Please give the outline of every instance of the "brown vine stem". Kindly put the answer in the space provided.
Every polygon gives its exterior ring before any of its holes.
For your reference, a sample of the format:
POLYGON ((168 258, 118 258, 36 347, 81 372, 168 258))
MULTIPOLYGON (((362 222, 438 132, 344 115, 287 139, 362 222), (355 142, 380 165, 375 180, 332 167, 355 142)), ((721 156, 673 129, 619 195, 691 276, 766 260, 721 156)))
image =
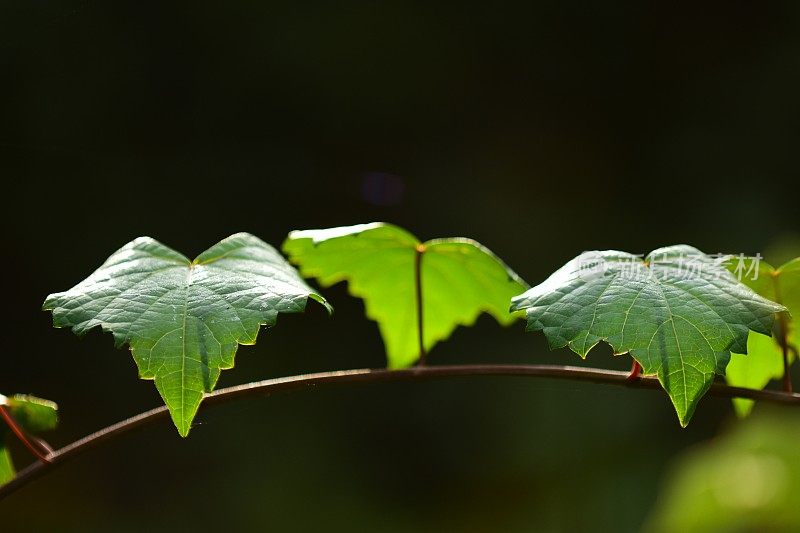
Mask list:
MULTIPOLYGON (((318 385, 333 384, 395 382, 470 376, 521 376, 549 378, 617 385, 632 388, 660 389, 660 385, 656 378, 643 376, 633 381, 628 380, 629 372, 579 367, 551 365, 518 365, 485 364, 479 365, 427 366, 397 370, 375 369, 360 369, 324 372, 265 380, 222 389, 207 394, 200 408, 240 398, 312 388, 318 385)), ((168 417, 168 409, 162 406, 140 414, 105 428, 56 450, 47 456, 48 463, 36 462, 21 470, 13 480, 0 487, 0 499, 5 498, 33 480, 51 471, 56 467, 99 445, 107 442, 134 429, 142 427, 168 417)), ((800 406, 800 394, 769 390, 759 390, 728 386, 722 383, 713 383, 708 393, 716 396, 731 398, 735 397, 800 406)))

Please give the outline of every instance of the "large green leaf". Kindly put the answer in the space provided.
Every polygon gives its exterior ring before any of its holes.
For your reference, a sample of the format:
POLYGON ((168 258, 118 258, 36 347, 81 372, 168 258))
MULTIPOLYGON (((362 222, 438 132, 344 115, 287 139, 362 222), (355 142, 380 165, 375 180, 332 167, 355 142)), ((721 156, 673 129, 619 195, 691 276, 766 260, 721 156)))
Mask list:
MULTIPOLYGON (((0 395, 0 405, 5 405, 13 417, 26 432, 35 433, 54 429, 58 421, 57 407, 55 403, 32 396, 18 395, 7 397, 0 395)), ((7 445, 12 432, 4 422, 0 419, 0 486, 15 477, 15 469, 7 445)))
POLYGON ((639 256, 617 251, 587 252, 570 261, 544 282, 512 300, 512 310, 526 310, 529 331, 543 330, 552 348, 567 346, 584 358, 600 340, 608 342, 616 354, 628 353, 640 363, 645 374, 655 374, 671 399, 682 426, 688 423, 700 398, 710 386, 716 374, 723 374, 731 351, 746 352, 748 329, 769 335, 776 312, 783 311, 783 307, 760 296, 739 282, 716 260, 689 246, 681 245, 655 250, 643 259, 639 256))
MULTIPOLYGON (((771 380, 782 378, 784 373, 783 362, 783 349, 780 343, 782 332, 780 324, 785 325, 787 344, 795 349, 788 352, 790 362, 794 359, 798 343, 797 327, 793 319, 800 316, 800 258, 795 259, 776 269, 764 261, 751 258, 743 258, 728 263, 728 269, 738 277, 745 284, 764 297, 782 304, 787 308, 791 316, 784 314, 775 330, 775 337, 771 338, 751 332, 746 356, 734 353, 726 372, 726 381, 732 385, 760 389, 765 387, 771 380)), ((745 399, 734 399, 733 403, 737 413, 741 416, 748 414, 752 408, 754 401, 745 399)))
POLYGON ((417 325, 416 274, 415 262, 419 253, 424 347, 427 352, 438 342, 449 337, 457 325, 472 325, 482 311, 495 317, 500 324, 507 325, 516 318, 508 312, 508 300, 528 286, 497 257, 477 242, 464 238, 437 239, 423 243, 406 231, 390 224, 373 223, 332 229, 293 231, 282 247, 304 276, 317 278, 324 288, 347 279, 351 294, 364 299, 367 317, 377 321, 386 348, 389 367, 396 368, 412 365, 420 356, 417 325))
POLYGON ((221 370, 232 368, 238 344, 255 344, 260 325, 274 325, 279 312, 302 312, 309 297, 329 307, 324 298, 312 290, 276 250, 251 234, 239 233, 225 239, 192 260, 148 237, 137 238, 116 252, 92 275, 68 291, 49 295, 43 309, 52 310, 55 327, 71 327, 79 336, 97 325, 113 333, 117 346, 129 344, 141 378, 154 380, 180 434, 186 436, 204 394, 213 390, 221 370))

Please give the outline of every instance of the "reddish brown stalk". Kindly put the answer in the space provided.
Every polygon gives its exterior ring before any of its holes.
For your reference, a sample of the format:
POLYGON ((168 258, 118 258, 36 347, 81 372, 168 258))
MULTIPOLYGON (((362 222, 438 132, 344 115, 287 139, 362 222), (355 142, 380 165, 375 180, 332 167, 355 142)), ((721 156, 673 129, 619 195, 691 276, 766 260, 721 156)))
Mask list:
POLYGON ((55 450, 45 440, 34 436, 29 436, 30 440, 33 442, 44 452, 45 456, 52 454, 55 450))
POLYGON ((633 358, 631 369, 627 377, 627 381, 635 381, 639 379, 641 375, 642 369, 641 365, 633 358))
MULTIPOLYGON (((793 388, 789 366, 788 323, 785 313, 778 313, 778 319, 779 337, 778 341, 782 349, 783 363, 783 391, 791 393, 793 388)), ((775 293, 775 301, 782 304, 780 289, 777 272, 773 272, 772 277, 775 293)))
POLYGON ((786 331, 788 326, 786 318, 784 313, 781 313, 779 320, 779 327, 781 331, 781 337, 780 341, 783 357, 783 368, 784 372, 783 377, 783 390, 790 393, 793 392, 793 386, 790 372, 789 355, 789 348, 786 331))
POLYGON ((52 449, 42 454, 42 451, 26 433, 13 416, 6 405, 0 405, 0 415, 20 442, 37 458, 44 463, 49 463, 50 461, 46 454, 52 453, 52 449))

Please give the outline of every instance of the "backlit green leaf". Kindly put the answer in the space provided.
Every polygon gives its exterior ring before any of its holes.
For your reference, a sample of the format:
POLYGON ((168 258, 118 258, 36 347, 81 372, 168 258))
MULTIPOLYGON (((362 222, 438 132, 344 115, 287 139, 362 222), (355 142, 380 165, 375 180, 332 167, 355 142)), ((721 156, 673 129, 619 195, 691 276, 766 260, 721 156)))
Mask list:
POLYGON ((148 237, 138 238, 118 250, 92 275, 68 291, 49 295, 43 309, 53 311, 54 327, 70 327, 80 335, 97 326, 113 333, 117 347, 129 344, 141 378, 153 379, 181 435, 186 437, 204 394, 213 390, 221 370, 233 367, 238 344, 254 344, 261 325, 275 325, 278 313, 303 312, 309 297, 329 307, 324 298, 311 289, 275 249, 252 235, 239 233, 225 239, 202 253, 194 261, 148 237))
POLYGON ((386 349, 389 366, 395 368, 409 366, 419 358, 416 302, 415 265, 417 254, 421 252, 420 260, 424 345, 427 352, 437 343, 449 337, 457 325, 472 325, 481 312, 487 312, 505 326, 516 319, 508 310, 508 300, 528 286, 497 257, 477 242, 464 238, 437 239, 422 243, 415 237, 399 227, 382 223, 374 223, 347 227, 292 232, 282 247, 304 276, 317 278, 323 288, 347 279, 351 294, 364 299, 367 317, 378 322, 386 349))
MULTIPOLYGON (((793 361, 797 355, 798 339, 796 318, 800 316, 800 258, 795 259, 776 269, 764 261, 751 258, 734 258, 728 265, 728 269, 738 277, 742 282, 764 297, 782 304, 787 308, 790 315, 783 314, 779 319, 772 338, 752 333, 748 342, 747 356, 734 353, 726 373, 726 381, 732 385, 759 389, 764 388, 772 379, 781 379, 784 373, 783 364, 783 349, 779 341, 782 335, 781 327, 786 326, 789 362, 793 361)), ((737 413, 741 416, 748 414, 752 408, 754 401, 745 399, 734 399, 733 403, 737 413)))
POLYGON ((746 352, 748 329, 769 335, 776 312, 783 311, 783 307, 760 296, 739 282, 716 260, 689 246, 679 245, 656 250, 644 257, 617 251, 587 252, 573 259, 538 286, 513 299, 511 310, 526 310, 529 331, 543 330, 552 349, 567 346, 583 358, 600 341, 608 342, 616 354, 628 353, 640 363, 645 374, 655 374, 671 399, 682 426, 688 423, 700 398, 710 386, 716 374, 723 374, 732 350, 746 352))

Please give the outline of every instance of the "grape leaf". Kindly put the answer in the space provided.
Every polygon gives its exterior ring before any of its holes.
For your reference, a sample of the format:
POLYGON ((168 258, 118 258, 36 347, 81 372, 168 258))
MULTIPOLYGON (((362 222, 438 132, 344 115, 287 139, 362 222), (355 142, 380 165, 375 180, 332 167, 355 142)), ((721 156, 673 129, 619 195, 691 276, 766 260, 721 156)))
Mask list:
POLYGON ((233 367, 238 344, 254 344, 261 325, 274 326, 278 313, 303 312, 309 297, 330 308, 324 298, 309 287, 275 249, 252 235, 241 232, 222 240, 192 260, 148 237, 138 238, 118 250, 97 270, 86 279, 68 291, 50 295, 44 305, 44 310, 52 310, 55 327, 71 327, 79 336, 96 326, 113 333, 117 347, 129 344, 141 378, 154 380, 180 434, 186 436, 205 392, 213 391, 221 370, 233 367))
POLYGON ((689 246, 679 245, 655 250, 643 259, 639 256, 618 251, 586 252, 573 259, 542 283, 513 299, 511 310, 526 310, 529 331, 543 330, 552 349, 567 346, 584 358, 592 348, 602 340, 610 344, 616 354, 629 353, 641 366, 644 374, 655 374, 670 397, 682 426, 687 426, 699 400, 711 385, 715 374, 722 374, 729 360, 730 350, 746 352, 748 329, 767 334, 771 331, 775 312, 784 311, 784 307, 760 296, 739 282, 716 260, 689 246))
POLYGON ((527 284, 490 251, 475 241, 462 238, 436 239, 422 243, 410 233, 396 226, 383 223, 373 223, 332 229, 293 231, 282 246, 292 262, 299 265, 303 276, 317 278, 324 288, 347 279, 351 295, 364 299, 366 315, 377 322, 386 348, 389 368, 399 368, 411 365, 420 357, 418 337, 415 262, 419 253, 424 346, 427 353, 438 342, 449 337, 457 325, 471 326, 482 312, 490 313, 501 325, 508 325, 517 318, 509 313, 507 303, 512 296, 527 288, 527 284))
MULTIPOLYGON (((748 342, 747 356, 733 353, 726 372, 726 381, 732 385, 760 389, 765 387, 771 380, 783 378, 783 350, 778 341, 782 336, 780 324, 785 324, 788 345, 793 348, 788 353, 790 363, 795 359, 799 340, 796 326, 792 318, 800 316, 800 258, 793 259, 777 269, 764 261, 751 258, 740 258, 729 263, 727 268, 745 284, 764 297, 784 305, 791 316, 784 315, 778 322, 772 338, 751 332, 748 342)), ((745 416, 750 412, 754 404, 753 400, 733 398, 734 408, 739 416, 745 416)))
MULTIPOLYGON (((0 395, 0 405, 5 405, 18 423, 26 432, 35 433, 54 429, 58 421, 57 407, 55 403, 32 396, 18 395, 7 397, 0 395)), ((0 420, 0 485, 10 481, 15 475, 15 469, 7 445, 12 431, 4 422, 0 420)))

